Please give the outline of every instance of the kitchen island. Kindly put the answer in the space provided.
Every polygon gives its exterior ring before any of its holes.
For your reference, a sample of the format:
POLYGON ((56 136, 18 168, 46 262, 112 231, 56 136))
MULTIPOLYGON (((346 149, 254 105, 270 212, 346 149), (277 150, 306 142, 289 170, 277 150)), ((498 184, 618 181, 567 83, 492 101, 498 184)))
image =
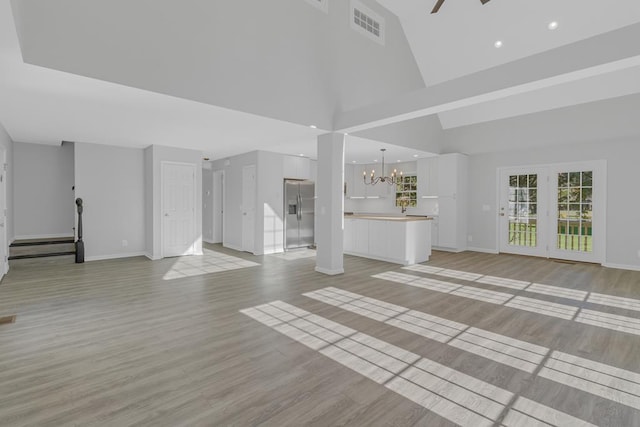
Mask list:
POLYGON ((431 226, 429 222, 432 218, 424 216, 399 216, 354 214, 356 215, 344 215, 344 253, 347 254, 407 265, 428 261, 431 254, 431 226))

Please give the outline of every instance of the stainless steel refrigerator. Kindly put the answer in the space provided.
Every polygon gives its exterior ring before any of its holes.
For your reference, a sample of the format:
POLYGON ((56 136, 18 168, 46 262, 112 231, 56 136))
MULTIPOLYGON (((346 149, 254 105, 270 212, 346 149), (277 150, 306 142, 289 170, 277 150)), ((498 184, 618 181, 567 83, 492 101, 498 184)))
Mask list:
POLYGON ((315 198, 315 186, 314 182, 307 180, 284 179, 284 183, 285 243, 285 250, 304 247, 309 247, 314 245, 314 220, 315 198))

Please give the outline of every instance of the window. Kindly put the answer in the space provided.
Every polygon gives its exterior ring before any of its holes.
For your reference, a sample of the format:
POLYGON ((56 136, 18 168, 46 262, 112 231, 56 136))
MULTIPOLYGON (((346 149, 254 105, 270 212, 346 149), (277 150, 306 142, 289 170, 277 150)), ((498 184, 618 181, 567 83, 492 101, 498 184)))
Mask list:
POLYGON ((395 206, 400 207, 404 206, 409 207, 417 207, 417 175, 407 175, 402 177, 401 178, 401 182, 396 183, 396 199, 395 206))

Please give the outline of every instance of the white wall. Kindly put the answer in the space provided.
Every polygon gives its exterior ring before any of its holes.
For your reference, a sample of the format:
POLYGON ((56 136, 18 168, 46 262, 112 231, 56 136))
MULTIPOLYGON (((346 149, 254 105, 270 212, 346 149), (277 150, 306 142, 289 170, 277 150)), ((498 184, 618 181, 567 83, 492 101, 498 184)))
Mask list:
POLYGON ((213 171, 207 168, 203 168, 202 173, 202 225, 203 241, 212 243, 214 239, 213 232, 213 171))
POLYGON ((64 8, 49 2, 13 2, 24 61, 26 62, 165 94, 297 123, 314 124, 323 129, 331 129, 334 113, 424 87, 424 83, 398 18, 372 0, 362 0, 365 4, 386 19, 385 47, 350 29, 349 0, 331 0, 328 16, 303 0, 201 1, 188 6, 172 0, 154 0, 152 9, 147 2, 113 0, 106 2, 87 2, 83 0, 67 0, 64 8), (113 22, 118 22, 118 30, 113 32, 113 22), (326 64, 341 64, 337 68, 326 64))
MULTIPOLYGON (((387 195, 379 199, 345 199, 344 209, 346 212, 363 213, 376 213, 385 214, 402 215, 401 208, 395 206, 395 186, 390 186, 387 195)), ((425 178, 419 175, 417 169, 417 163, 413 160, 412 162, 392 163, 385 166, 387 177, 395 169, 402 171, 404 175, 409 175, 418 174, 418 193, 420 194, 420 186, 426 186, 425 178)), ((437 214, 437 201, 430 199, 424 199, 418 198, 418 207, 407 207, 406 214, 419 215, 432 215, 437 214)), ((354 179, 362 180, 362 171, 365 170, 369 173, 372 169, 376 170, 376 175, 378 177, 381 165, 377 164, 369 165, 354 165, 354 179)), ((345 168, 345 174, 351 168, 347 164, 345 168)), ((389 186, 385 183, 379 183, 375 186, 389 186)))
POLYGON ((58 237, 73 236, 74 218, 75 209, 73 188, 74 182, 74 143, 64 143, 60 146, 22 143, 15 142, 14 147, 14 212, 15 218, 14 229, 16 238, 20 239, 44 237, 58 237))
POLYGON ((254 151, 222 160, 214 161, 212 166, 214 171, 225 170, 224 246, 238 250, 242 250, 242 170, 245 165, 256 165, 256 191, 255 200, 256 212, 254 253, 258 255, 281 252, 284 250, 284 224, 283 211, 284 207, 283 182, 284 178, 315 179, 316 170, 315 161, 298 162, 301 158, 276 153, 261 151, 254 151), (289 166, 300 163, 299 167, 285 167, 288 161, 289 166))
MULTIPOLYGON (((6 200, 7 216, 5 226, 6 226, 7 240, 7 244, 10 244, 14 239, 14 198, 14 191, 13 187, 14 179, 14 169, 13 150, 14 144, 10 137, 1 123, 0 124, 0 147, 2 147, 6 150, 7 172, 5 175, 7 179, 6 184, 6 200)), ((4 252, 9 254, 8 249, 4 252)))
POLYGON ((635 221, 640 211, 640 198, 635 190, 637 178, 638 159, 640 159, 640 139, 630 139, 626 141, 606 141, 556 146, 552 148, 543 148, 475 155, 469 156, 469 188, 468 233, 473 236, 473 247, 496 252, 498 248, 497 234, 497 168, 502 167, 525 165, 545 164, 603 159, 607 161, 607 176, 606 261, 607 265, 625 268, 640 269, 640 230, 635 221), (487 212, 482 210, 482 205, 489 205, 492 209, 487 212))
POLYGON ((242 169, 244 166, 257 164, 257 151, 252 152, 213 162, 212 166, 214 170, 225 170, 224 217, 224 235, 223 246, 238 250, 242 250, 242 169))
POLYGON ((95 144, 75 143, 75 157, 76 171, 75 176, 76 196, 82 198, 84 203, 83 218, 83 239, 85 243, 85 257, 86 261, 141 255, 145 252, 145 218, 144 153, 142 149, 125 148, 95 144))
POLYGON ((146 229, 152 233, 146 237, 146 255, 152 259, 160 259, 162 255, 161 239, 162 235, 161 176, 161 162, 177 162, 194 164, 196 168, 196 187, 195 191, 196 197, 195 205, 196 213, 195 223, 196 229, 194 247, 195 254, 202 254, 202 155, 200 151, 153 145, 144 154, 144 163, 146 167, 150 166, 150 170, 145 171, 145 191, 151 192, 151 201, 148 197, 144 199, 147 207, 145 214, 145 221, 151 223, 152 227, 146 229))

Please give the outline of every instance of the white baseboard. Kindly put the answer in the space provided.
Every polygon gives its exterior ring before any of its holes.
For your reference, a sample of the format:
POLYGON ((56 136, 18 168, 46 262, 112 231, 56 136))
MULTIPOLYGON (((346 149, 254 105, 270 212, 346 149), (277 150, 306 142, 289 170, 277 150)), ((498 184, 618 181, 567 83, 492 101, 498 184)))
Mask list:
POLYGON ((315 267, 315 271, 323 274, 330 275, 337 275, 342 274, 344 273, 344 269, 331 270, 322 268, 317 266, 315 267))
POLYGON ((14 236, 14 241, 16 240, 37 239, 41 239, 64 238, 68 238, 75 239, 75 236, 71 233, 65 233, 61 234, 53 234, 31 235, 22 235, 14 236))
POLYGON ((483 253, 494 254, 498 254, 499 252, 498 250, 492 249, 483 248, 473 247, 467 247, 467 250, 470 251, 483 253))
POLYGON ((463 249, 457 249, 444 247, 434 246, 433 245, 432 250, 433 250, 449 252, 454 253, 459 253, 463 252, 468 249, 467 248, 463 249))
POLYGON ((603 267, 619 269, 635 271, 640 271, 640 266, 636 265, 614 264, 616 263, 603 263, 602 265, 603 267))
POLYGON ((243 249, 234 245, 226 243, 223 243, 223 247, 227 248, 241 252, 243 252, 243 249))
POLYGON ((149 254, 145 252, 131 252, 133 253, 128 253, 114 254, 94 256, 85 257, 85 261, 94 261, 124 258, 141 256, 145 256, 149 258, 149 254))

